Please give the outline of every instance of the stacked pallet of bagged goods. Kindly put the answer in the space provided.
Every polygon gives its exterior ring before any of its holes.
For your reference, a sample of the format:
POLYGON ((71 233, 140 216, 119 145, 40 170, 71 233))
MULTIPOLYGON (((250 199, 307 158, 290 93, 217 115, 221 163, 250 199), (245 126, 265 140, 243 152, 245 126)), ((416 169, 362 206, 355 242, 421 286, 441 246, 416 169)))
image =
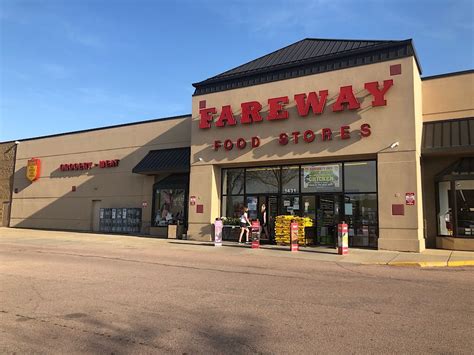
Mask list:
POLYGON ((289 215, 284 215, 280 216, 277 216, 275 222, 275 240, 277 244, 288 245, 290 242, 290 225, 292 221, 298 223, 298 240, 300 245, 305 244, 305 227, 311 227, 313 224, 311 218, 305 217, 300 217, 289 215))

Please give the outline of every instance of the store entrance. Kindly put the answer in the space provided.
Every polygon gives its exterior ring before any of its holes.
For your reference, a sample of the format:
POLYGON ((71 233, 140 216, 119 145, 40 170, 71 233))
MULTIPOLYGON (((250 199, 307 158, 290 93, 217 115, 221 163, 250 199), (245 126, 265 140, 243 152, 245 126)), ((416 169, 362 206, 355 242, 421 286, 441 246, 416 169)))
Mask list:
POLYGON ((254 220, 258 219, 262 225, 263 218, 262 213, 262 205, 265 205, 266 211, 266 218, 267 224, 265 230, 262 230, 261 237, 261 241, 270 243, 274 241, 274 227, 275 219, 278 214, 279 208, 279 199, 277 195, 264 194, 264 195, 247 196, 246 205, 249 209, 249 219, 254 220))
POLYGON ((342 194, 314 194, 310 195, 302 195, 302 215, 305 217, 311 217, 315 224, 312 229, 307 231, 307 239, 312 241, 314 244, 319 245, 335 246, 337 241, 337 225, 341 222, 342 212, 342 194))

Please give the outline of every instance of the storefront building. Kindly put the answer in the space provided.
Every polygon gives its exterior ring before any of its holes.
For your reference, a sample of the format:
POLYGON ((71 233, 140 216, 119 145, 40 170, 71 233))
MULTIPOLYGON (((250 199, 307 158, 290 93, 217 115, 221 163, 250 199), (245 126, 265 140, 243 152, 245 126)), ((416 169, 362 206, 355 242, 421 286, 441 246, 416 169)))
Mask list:
POLYGON ((305 39, 219 75, 195 84, 191 115, 20 141, 17 147, 11 209, 10 226, 140 234, 185 236, 190 239, 211 240, 213 220, 218 216, 239 217, 243 206, 248 206, 250 218, 257 218, 262 205, 266 205, 271 222, 278 215, 308 216, 315 222, 308 232, 309 245, 333 245, 337 224, 344 221, 349 224, 350 246, 419 252, 428 247, 474 250, 474 77, 473 70, 421 79, 421 68, 411 41, 360 41, 305 39))

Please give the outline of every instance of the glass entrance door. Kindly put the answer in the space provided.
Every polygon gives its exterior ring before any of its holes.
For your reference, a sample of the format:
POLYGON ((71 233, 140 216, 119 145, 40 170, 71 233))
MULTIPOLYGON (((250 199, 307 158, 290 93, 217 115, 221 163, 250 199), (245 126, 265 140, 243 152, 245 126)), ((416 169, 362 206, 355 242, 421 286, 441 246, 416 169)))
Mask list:
POLYGON ((273 242, 274 240, 274 233, 276 216, 278 215, 279 207, 279 200, 278 196, 273 195, 269 195, 268 197, 267 195, 267 205, 268 225, 267 229, 269 234, 269 241, 273 242))
POLYGON ((274 226, 275 220, 279 210, 279 197, 276 195, 258 194, 260 195, 250 195, 246 197, 246 205, 249 209, 248 216, 250 220, 259 220, 262 225, 263 220, 262 211, 262 205, 265 205, 266 209, 266 219, 267 223, 266 228, 266 234, 263 229, 261 235, 261 240, 264 241, 270 242, 274 240, 274 226))
MULTIPOLYGON (((316 244, 323 245, 334 246, 337 242, 337 226, 341 218, 341 203, 342 199, 340 194, 336 194, 332 195, 315 195, 316 211, 316 244)), ((311 207, 311 201, 307 200, 310 204, 311 207)))

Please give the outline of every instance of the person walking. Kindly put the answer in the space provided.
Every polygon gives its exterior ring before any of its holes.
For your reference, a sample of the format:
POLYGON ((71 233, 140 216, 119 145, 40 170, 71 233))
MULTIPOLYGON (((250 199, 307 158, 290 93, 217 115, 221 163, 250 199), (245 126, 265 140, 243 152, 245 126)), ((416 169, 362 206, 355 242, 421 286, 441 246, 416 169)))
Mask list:
POLYGON ((260 232, 262 236, 262 231, 265 235, 265 239, 268 240, 269 240, 268 228, 268 221, 267 216, 266 205, 262 203, 259 218, 260 226, 261 230, 260 232))
POLYGON ((248 208, 244 206, 240 220, 240 227, 241 229, 239 239, 239 244, 242 244, 242 237, 245 232, 246 234, 246 243, 249 243, 249 228, 248 228, 251 224, 248 218, 248 208))

